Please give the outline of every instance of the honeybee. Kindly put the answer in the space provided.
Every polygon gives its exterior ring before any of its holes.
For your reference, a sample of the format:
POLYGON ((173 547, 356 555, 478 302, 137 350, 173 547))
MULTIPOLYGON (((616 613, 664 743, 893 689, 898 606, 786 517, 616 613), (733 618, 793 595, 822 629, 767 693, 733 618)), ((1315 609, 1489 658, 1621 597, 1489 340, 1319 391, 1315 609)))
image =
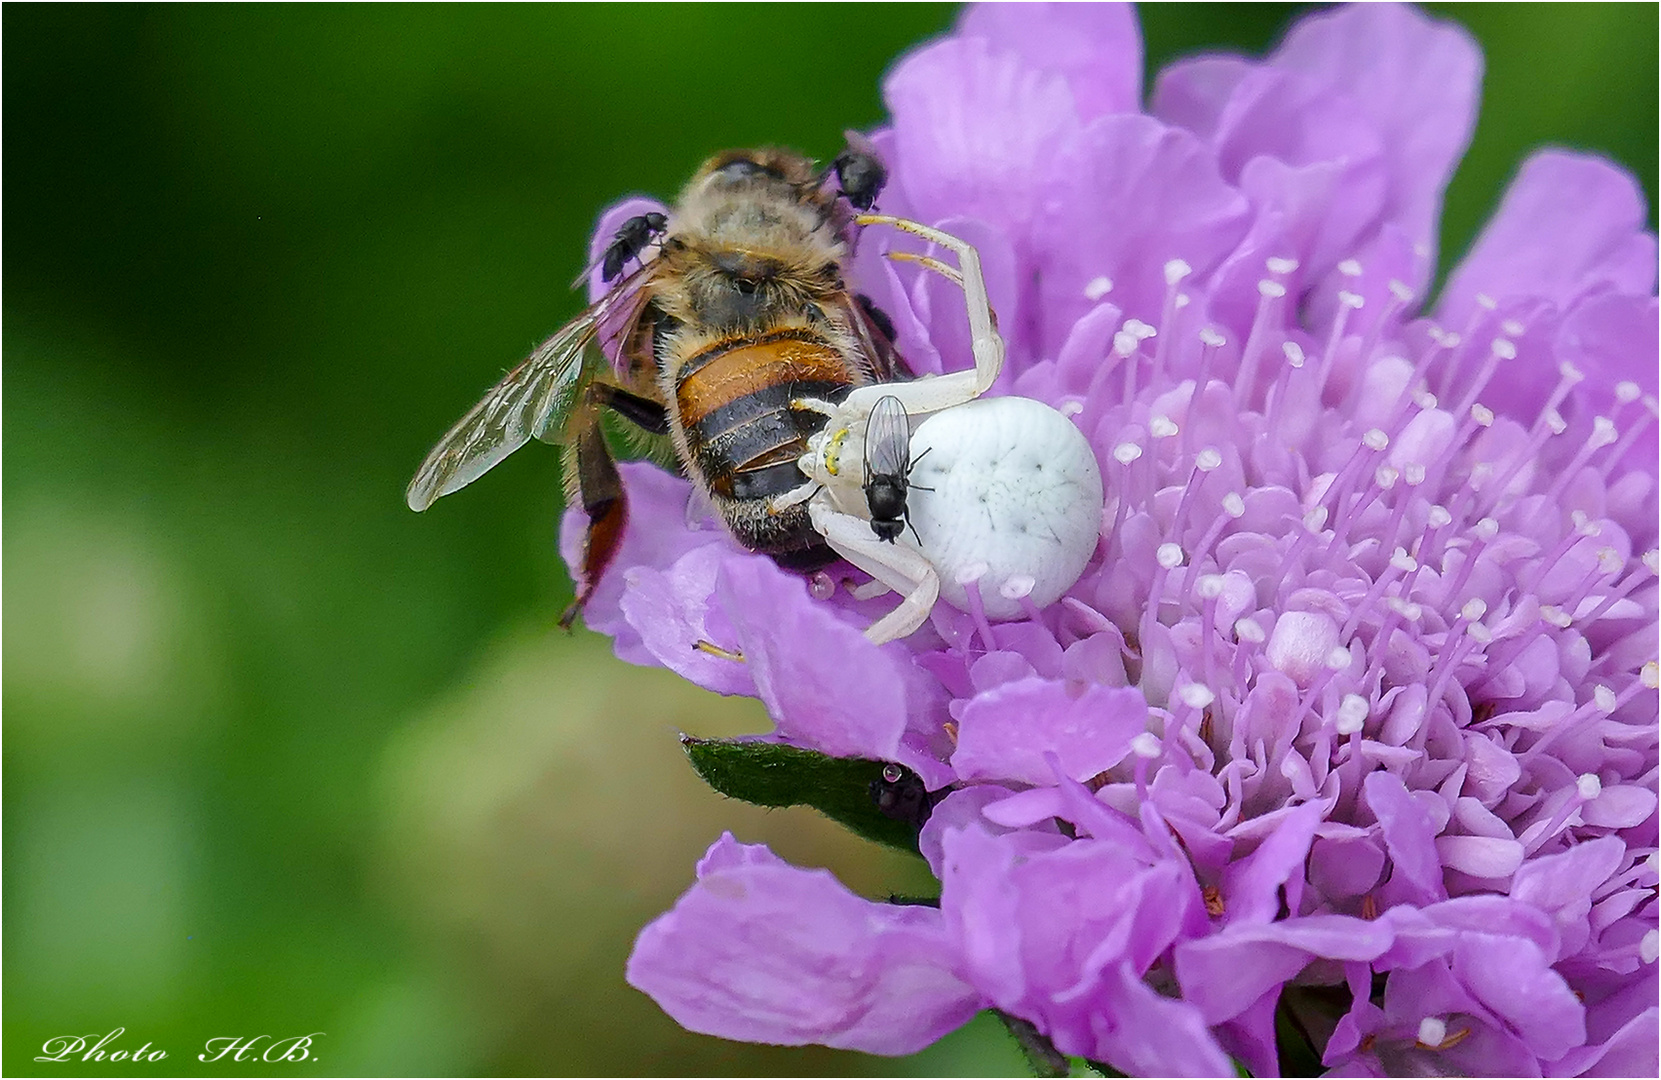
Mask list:
POLYGON ((561 621, 569 626, 616 553, 628 517, 624 493, 600 420, 608 408, 653 435, 667 435, 685 475, 708 497, 737 542, 790 568, 812 569, 835 559, 802 504, 775 506, 773 499, 803 483, 797 462, 827 417, 791 405, 802 398, 840 402, 856 385, 911 379, 885 315, 849 289, 843 273, 853 245, 854 211, 870 210, 887 177, 883 164, 854 136, 850 148, 824 170, 795 152, 771 148, 726 152, 703 163, 669 215, 644 214, 625 223, 601 258, 600 270, 611 290, 532 352, 443 437, 423 462, 407 490, 408 505, 418 512, 478 477, 534 437, 565 445, 568 504, 580 502, 588 518, 575 599, 561 621))

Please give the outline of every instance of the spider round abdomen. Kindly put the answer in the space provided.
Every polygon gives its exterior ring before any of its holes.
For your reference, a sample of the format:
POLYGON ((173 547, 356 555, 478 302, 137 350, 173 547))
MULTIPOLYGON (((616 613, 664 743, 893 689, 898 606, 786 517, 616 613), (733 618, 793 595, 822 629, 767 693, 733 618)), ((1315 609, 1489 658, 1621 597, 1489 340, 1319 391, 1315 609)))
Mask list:
POLYGON ((959 609, 968 606, 963 580, 982 570, 977 583, 986 614, 995 619, 1019 618, 1026 611, 1023 596, 1041 608, 1056 601, 1079 579, 1099 539, 1103 494, 1101 474, 1088 442, 1069 419, 1043 403, 1020 397, 983 398, 931 415, 912 435, 909 515, 923 553, 939 572, 941 596, 959 609))

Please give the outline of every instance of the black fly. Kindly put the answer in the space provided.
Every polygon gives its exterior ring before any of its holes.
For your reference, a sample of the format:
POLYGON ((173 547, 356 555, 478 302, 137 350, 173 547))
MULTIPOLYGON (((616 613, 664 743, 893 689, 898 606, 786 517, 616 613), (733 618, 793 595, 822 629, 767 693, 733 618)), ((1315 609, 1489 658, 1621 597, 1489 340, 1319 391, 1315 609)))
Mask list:
POLYGON ((898 397, 887 395, 877 401, 868 418, 864 447, 864 476, 863 489, 870 514, 872 530, 879 539, 893 544, 907 525, 907 491, 911 486, 909 477, 913 464, 910 455, 910 420, 898 397))
POLYGON ((638 259, 646 247, 667 230, 667 216, 658 212, 649 212, 628 219, 620 227, 603 255, 602 266, 602 281, 611 282, 619 276, 627 262, 638 259))

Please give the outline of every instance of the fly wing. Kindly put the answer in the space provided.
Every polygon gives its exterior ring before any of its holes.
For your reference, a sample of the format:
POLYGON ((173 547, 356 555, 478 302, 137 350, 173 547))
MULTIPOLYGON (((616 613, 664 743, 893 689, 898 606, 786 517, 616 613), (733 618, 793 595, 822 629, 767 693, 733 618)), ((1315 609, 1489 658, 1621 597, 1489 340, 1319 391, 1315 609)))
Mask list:
POLYGON ((910 469, 910 422, 902 403, 894 395, 887 395, 877 401, 868 418, 865 439, 865 478, 868 483, 873 477, 884 476, 903 478, 910 469))

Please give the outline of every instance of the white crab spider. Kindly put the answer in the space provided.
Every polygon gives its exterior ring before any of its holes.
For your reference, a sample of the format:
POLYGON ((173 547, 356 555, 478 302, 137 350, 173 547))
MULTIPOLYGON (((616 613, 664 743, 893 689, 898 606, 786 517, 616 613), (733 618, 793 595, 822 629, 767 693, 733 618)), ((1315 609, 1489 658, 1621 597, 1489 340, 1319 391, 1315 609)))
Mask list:
POLYGON ((940 596, 959 609, 969 609, 968 587, 973 582, 987 617, 1007 620, 1056 601, 1079 577, 1097 545, 1103 497, 1101 474, 1090 445, 1069 419, 1040 401, 1010 396, 981 399, 1000 373, 1004 352, 973 245, 920 223, 879 215, 859 217, 860 224, 887 224, 913 233, 957 254, 960 272, 930 257, 893 252, 890 257, 914 261, 957 282, 965 291, 975 368, 907 382, 858 386, 839 404, 803 398, 792 406, 825 413, 828 423, 811 438, 799 464, 809 480, 774 501, 777 509, 808 499, 811 522, 834 551, 904 598, 900 605, 865 631, 878 644, 907 636, 920 628, 940 596), (877 536, 864 489, 868 425, 879 400, 897 398, 907 417, 925 417, 910 433, 906 501, 908 527, 890 541, 877 536))

